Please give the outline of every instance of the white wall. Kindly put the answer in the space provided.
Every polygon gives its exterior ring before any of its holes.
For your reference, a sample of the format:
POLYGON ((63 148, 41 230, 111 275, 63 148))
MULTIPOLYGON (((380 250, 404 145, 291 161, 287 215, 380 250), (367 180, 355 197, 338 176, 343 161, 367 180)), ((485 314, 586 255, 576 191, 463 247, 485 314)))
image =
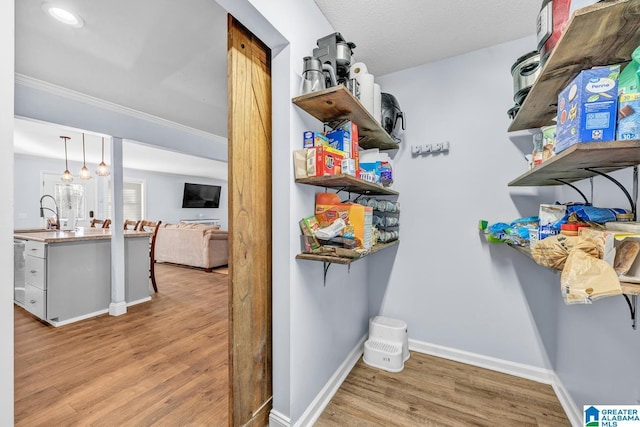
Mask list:
MULTIPOLYGON (((507 183, 527 170, 519 152, 508 139, 506 131, 509 123, 505 112, 513 105, 510 68, 516 58, 532 49, 534 38, 527 38, 379 78, 383 90, 395 94, 408 117, 408 128, 403 147, 395 158, 396 184, 401 193, 401 242, 395 262, 370 263, 373 276, 382 276, 390 269, 388 284, 380 280, 371 295, 372 314, 379 306, 384 314, 407 320, 411 338, 523 364, 554 369, 576 404, 637 404, 640 399, 640 369, 636 360, 640 350, 638 332, 632 330, 627 305, 622 297, 605 298, 590 305, 565 306, 560 295, 559 277, 505 246, 484 243, 475 227, 479 219, 508 222, 520 216, 536 215, 539 203, 583 201, 571 188, 507 188, 507 183), (447 155, 412 158, 409 147, 413 144, 444 142, 450 140, 451 152, 447 155)), ((594 179, 594 205, 629 208, 627 200, 615 185, 599 177, 594 179)), ((631 190, 631 169, 613 174, 631 190)), ((587 180, 577 184, 588 197, 591 192, 587 180)))
MULTIPOLYGON (((154 220, 160 220, 166 223, 176 223, 183 219, 217 218, 221 219, 221 229, 228 229, 228 195, 227 182, 214 179, 158 173, 131 169, 124 169, 124 180, 145 182, 146 218, 154 220), (184 182, 218 185, 222 186, 220 208, 194 209, 181 209, 184 182)), ((42 226, 42 221, 39 215, 39 200, 41 193, 40 177, 42 172, 59 172, 60 166, 60 160, 56 160, 33 156, 15 155, 14 191, 15 197, 15 207, 14 216, 15 228, 36 228, 42 226)), ((88 185, 99 185, 105 178, 94 176, 88 185)), ((78 170, 82 165, 77 162, 69 162, 71 170, 78 170)), ((98 212, 98 206, 88 207, 98 212)), ((102 200, 96 200, 99 205, 102 200)))
POLYGON ((14 64, 14 1, 3 1, 0 5, 0 52, 2 52, 2 61, 0 61, 0 138, 0 179, 6 184, 1 187, 1 198, 4 202, 0 208, 3 220, 0 224, 0 245, 6 249, 2 251, 5 256, 0 257, 0 273, 5 284, 0 291, 0 425, 7 426, 13 425, 14 411, 13 372, 14 368, 13 357, 14 350, 13 329, 13 291, 7 282, 11 282, 13 288, 13 257, 5 254, 12 253, 13 237, 13 157, 13 115, 14 91, 13 86, 14 64))
POLYGON ((521 154, 509 140, 506 132, 509 122, 506 112, 514 103, 510 69, 516 58, 532 50, 535 44, 533 38, 526 38, 378 78, 383 91, 395 95, 407 117, 407 129, 402 146, 394 160, 394 178, 401 205, 400 224, 401 241, 394 262, 369 262, 376 291, 372 297, 372 314, 379 307, 383 314, 405 320, 412 339, 542 368, 551 368, 544 345, 555 351, 553 338, 544 343, 539 329, 552 329, 546 319, 554 316, 553 305, 547 304, 551 297, 549 280, 552 276, 509 247, 487 244, 477 230, 478 220, 485 219, 491 222, 510 221, 521 216, 536 215, 540 197, 546 191, 537 189, 514 190, 507 187, 507 182, 527 170, 521 154), (410 145, 450 141, 449 154, 412 157, 410 145), (540 303, 532 307, 527 294, 540 303))

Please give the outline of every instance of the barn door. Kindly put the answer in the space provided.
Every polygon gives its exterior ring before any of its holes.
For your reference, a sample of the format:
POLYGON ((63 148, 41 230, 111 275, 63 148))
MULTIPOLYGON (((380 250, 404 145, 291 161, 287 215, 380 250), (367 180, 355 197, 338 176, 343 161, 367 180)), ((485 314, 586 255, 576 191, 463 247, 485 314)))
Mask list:
POLYGON ((230 357, 230 424, 234 426, 249 425, 266 427, 272 403, 271 276, 271 80, 270 49, 229 15, 228 24, 228 107, 229 120, 228 137, 229 169, 229 239, 230 261, 229 275, 230 357))

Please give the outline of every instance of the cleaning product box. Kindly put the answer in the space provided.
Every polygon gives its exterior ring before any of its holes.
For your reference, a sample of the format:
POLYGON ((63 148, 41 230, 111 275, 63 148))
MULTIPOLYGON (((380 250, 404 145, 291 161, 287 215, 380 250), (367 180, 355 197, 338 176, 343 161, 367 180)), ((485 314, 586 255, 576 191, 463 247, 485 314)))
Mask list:
POLYGON ((617 118, 618 89, 617 85, 620 66, 615 64, 614 66, 602 67, 582 71, 558 96, 558 104, 555 153, 559 153, 576 143, 610 141, 615 140, 615 129, 617 118))
POLYGON ((635 140, 640 139, 640 93, 626 93, 619 96, 618 119, 616 137, 617 140, 635 140))
POLYGON ((372 244, 372 230, 373 208, 355 203, 340 203, 340 199, 333 193, 317 193, 316 200, 315 216, 322 227, 330 225, 334 221, 339 218, 344 219, 348 226, 352 227, 354 236, 358 242, 359 246, 367 250, 371 248, 372 244))
POLYGON ((329 141, 327 137, 323 134, 318 132, 308 131, 303 132, 303 148, 310 148, 321 145, 329 145, 329 141))
POLYGON ((327 145, 320 145, 307 149, 308 153, 307 174, 310 177, 342 174, 342 161, 344 158, 344 152, 331 147, 327 145))
POLYGON ((351 134, 349 131, 342 129, 338 129, 325 134, 330 146, 339 150, 345 152, 345 157, 350 158, 352 154, 351 143, 352 141, 351 134))
POLYGON ((359 140, 358 125, 351 121, 346 121, 340 128, 344 130, 349 132, 351 136, 351 149, 350 158, 354 159, 354 167, 357 175, 359 168, 359 140))

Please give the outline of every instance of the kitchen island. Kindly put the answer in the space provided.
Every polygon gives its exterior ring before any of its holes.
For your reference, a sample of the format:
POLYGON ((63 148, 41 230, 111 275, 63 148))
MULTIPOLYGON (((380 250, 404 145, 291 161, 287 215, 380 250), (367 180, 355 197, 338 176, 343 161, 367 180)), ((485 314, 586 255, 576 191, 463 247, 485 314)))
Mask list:
MULTIPOLYGON (((15 230, 13 240, 24 241, 24 300, 16 302, 37 317, 56 327, 102 314, 107 313, 111 302, 111 230, 107 229, 84 228, 73 231, 45 230, 15 230)), ((125 249, 125 300, 128 306, 150 300, 149 277, 149 239, 151 232, 127 230, 124 233, 125 249)))

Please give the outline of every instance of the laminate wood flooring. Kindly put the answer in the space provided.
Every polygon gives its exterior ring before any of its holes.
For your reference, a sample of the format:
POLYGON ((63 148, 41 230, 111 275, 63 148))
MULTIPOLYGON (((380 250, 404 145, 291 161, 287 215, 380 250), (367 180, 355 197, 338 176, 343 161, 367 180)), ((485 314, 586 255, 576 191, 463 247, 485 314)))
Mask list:
POLYGON ((423 354, 412 352, 401 373, 392 373, 368 366, 360 359, 316 423, 315 427, 352 426, 461 426, 506 426, 511 427, 538 426, 559 427, 571 425, 562 408, 551 386, 505 374, 423 354))
POLYGON ((15 306, 15 426, 226 426, 228 422, 228 276, 158 262, 155 267, 159 293, 152 295, 152 301, 129 307, 127 314, 117 317, 105 315, 56 328, 41 322, 20 307, 15 306))

